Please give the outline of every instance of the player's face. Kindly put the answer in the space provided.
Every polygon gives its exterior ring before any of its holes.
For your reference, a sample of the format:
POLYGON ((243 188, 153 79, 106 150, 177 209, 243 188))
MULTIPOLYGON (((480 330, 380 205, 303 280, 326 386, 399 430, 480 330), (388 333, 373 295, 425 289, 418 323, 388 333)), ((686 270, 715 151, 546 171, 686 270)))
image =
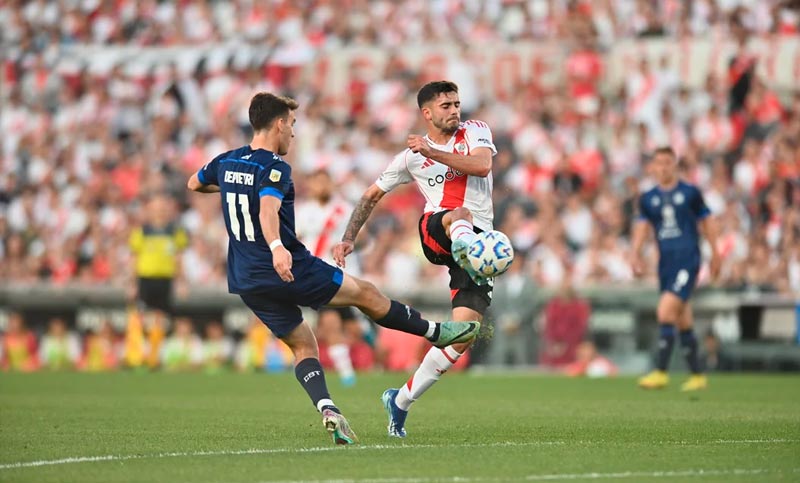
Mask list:
POLYGON ((280 141, 278 151, 278 155, 283 156, 287 154, 293 137, 294 137, 294 125, 296 121, 295 113, 294 111, 290 111, 286 119, 282 124, 282 129, 280 133, 280 141))
POLYGON ((671 155, 664 153, 662 153, 655 156, 652 162, 653 175, 657 179, 659 183, 665 184, 669 184, 673 182, 677 175, 677 160, 671 155))
POLYGON ((439 94, 437 98, 430 102, 424 110, 423 108, 423 113, 428 120, 438 129, 444 133, 451 134, 456 131, 460 122, 460 102, 458 93, 453 92, 439 94))

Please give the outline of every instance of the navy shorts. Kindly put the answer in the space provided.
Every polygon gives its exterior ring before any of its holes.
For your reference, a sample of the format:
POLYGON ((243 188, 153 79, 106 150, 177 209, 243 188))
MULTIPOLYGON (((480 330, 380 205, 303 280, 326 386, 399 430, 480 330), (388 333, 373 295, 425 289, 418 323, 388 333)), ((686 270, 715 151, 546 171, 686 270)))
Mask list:
POLYGON ((690 298, 695 287, 700 267, 700 256, 694 257, 681 258, 669 256, 662 256, 659 262, 659 279, 661 292, 671 292, 678 296, 685 302, 690 298))
MULTIPOLYGON (((465 307, 484 315, 491 302, 493 282, 482 286, 475 284, 467 272, 457 265, 451 254, 451 241, 446 233, 441 220, 449 210, 434 213, 424 213, 419 222, 419 233, 424 255, 432 264, 447 266, 449 270, 452 308, 465 307)), ((476 234, 482 232, 479 228, 475 227, 476 234)))
POLYGON ((286 336, 303 321, 300 306, 310 307, 316 310, 325 305, 335 296, 342 284, 344 275, 341 269, 333 266, 316 257, 310 257, 306 259, 293 261, 292 272, 295 278, 294 282, 281 284, 265 293, 257 293, 239 294, 242 300, 277 337, 282 338, 286 336))

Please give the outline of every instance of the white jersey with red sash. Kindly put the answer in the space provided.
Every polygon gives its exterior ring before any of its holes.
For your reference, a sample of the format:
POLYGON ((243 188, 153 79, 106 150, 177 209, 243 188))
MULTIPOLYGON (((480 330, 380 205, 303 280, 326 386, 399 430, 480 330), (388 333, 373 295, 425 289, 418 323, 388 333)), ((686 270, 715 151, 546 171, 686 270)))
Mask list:
MULTIPOLYGON (((335 266, 331 251, 333 246, 341 240, 345 232, 353 206, 346 201, 338 198, 333 198, 324 204, 316 200, 307 200, 298 206, 296 212, 296 230, 299 238, 312 254, 335 266)), ((358 266, 357 257, 352 257, 347 260, 347 272, 358 275, 358 266)))
MULTIPOLYGON (((485 178, 463 174, 445 165, 413 152, 408 148, 397 155, 375 183, 383 191, 388 192, 400 185, 414 181, 426 200, 425 212, 438 212, 464 206, 472 212, 474 225, 484 231, 493 229, 492 180, 492 173, 485 178)), ((446 145, 438 145, 426 138, 432 147, 439 150, 468 156, 477 147, 488 147, 494 156, 497 152, 493 142, 491 130, 487 124, 481 121, 470 120, 461 123, 446 145)))

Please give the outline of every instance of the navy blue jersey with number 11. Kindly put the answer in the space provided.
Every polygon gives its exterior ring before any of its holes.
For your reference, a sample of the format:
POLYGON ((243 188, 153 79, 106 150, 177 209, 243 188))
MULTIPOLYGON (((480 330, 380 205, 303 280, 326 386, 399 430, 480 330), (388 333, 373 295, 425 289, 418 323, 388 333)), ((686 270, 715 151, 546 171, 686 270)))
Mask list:
POLYGON ((229 237, 227 265, 229 291, 236 294, 263 293, 283 283, 273 267, 272 255, 262 231, 259 219, 261 196, 272 196, 282 200, 279 211, 280 237, 285 248, 291 253, 293 260, 301 260, 312 256, 295 234, 294 206, 295 191, 291 176, 291 167, 278 154, 262 149, 253 150, 248 145, 219 155, 197 172, 200 183, 220 186, 222 210, 229 237))

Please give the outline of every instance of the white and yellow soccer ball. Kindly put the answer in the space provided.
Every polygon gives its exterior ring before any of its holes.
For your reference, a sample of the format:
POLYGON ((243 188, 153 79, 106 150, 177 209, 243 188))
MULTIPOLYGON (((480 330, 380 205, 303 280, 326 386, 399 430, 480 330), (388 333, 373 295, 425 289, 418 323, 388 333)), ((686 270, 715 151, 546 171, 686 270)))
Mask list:
POLYGON ((479 233, 470 245, 468 249, 467 258, 473 269, 480 275, 491 278, 502 274, 510 267, 514 259, 514 253, 512 245, 508 237, 502 232, 495 230, 479 233))

